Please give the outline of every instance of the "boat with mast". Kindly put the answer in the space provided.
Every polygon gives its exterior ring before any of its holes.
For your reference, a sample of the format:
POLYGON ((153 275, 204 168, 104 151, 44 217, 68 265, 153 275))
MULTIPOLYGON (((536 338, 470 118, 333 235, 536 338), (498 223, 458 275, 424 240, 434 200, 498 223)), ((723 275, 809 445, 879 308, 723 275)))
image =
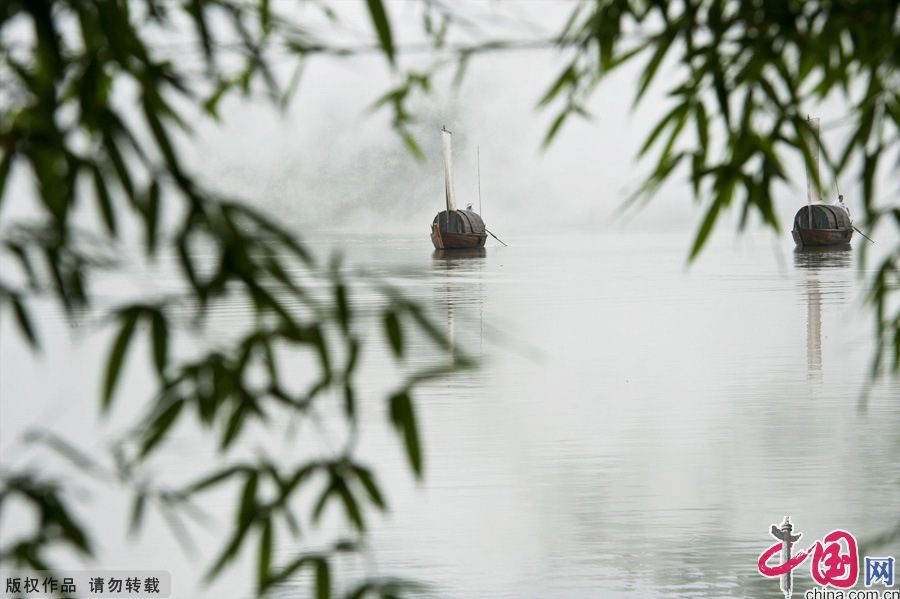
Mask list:
POLYGON ((819 118, 807 118, 810 130, 809 145, 811 155, 812 169, 807 166, 807 205, 799 210, 794 217, 792 235, 796 245, 801 248, 810 247, 837 247, 849 245, 852 237, 853 229, 849 214, 840 206, 821 203, 818 180, 819 180, 819 118))
POLYGON ((487 230, 481 216, 471 209, 457 210, 454 192, 452 172, 452 134, 446 127, 442 127, 443 156, 444 162, 446 210, 439 212, 433 220, 431 228, 431 239, 436 250, 480 248, 484 246, 487 238, 487 230))

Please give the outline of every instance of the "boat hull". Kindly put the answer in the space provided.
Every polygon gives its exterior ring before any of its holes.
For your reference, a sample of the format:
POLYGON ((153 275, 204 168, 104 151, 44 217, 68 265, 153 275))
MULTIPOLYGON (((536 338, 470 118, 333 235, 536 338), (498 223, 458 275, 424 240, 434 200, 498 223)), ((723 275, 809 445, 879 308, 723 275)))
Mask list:
POLYGON ((792 235, 796 245, 800 247, 836 247, 849 245, 852 237, 853 232, 853 228, 829 229, 815 229, 795 227, 792 231, 792 235))
POLYGON ((439 250, 464 249, 478 248, 484 246, 487 238, 487 234, 469 233, 459 233, 441 232, 437 224, 433 224, 431 234, 431 239, 435 248, 439 250))

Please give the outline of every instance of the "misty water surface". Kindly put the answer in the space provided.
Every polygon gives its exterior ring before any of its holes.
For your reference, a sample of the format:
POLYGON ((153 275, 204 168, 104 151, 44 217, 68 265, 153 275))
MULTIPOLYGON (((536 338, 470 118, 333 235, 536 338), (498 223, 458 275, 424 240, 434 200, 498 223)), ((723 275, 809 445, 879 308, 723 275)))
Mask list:
MULTIPOLYGON (((869 323, 859 308, 859 281, 852 252, 794 253, 788 244, 776 250, 765 244, 719 242, 690 270, 685 269, 685 247, 679 235, 630 234, 594 237, 550 237, 515 240, 513 248, 490 247, 483 257, 455 258, 412 251, 419 240, 359 239, 356 248, 368 263, 409 267, 406 291, 437 308, 457 344, 480 356, 484 367, 420 398, 429 448, 428 484, 374 536, 381 564, 418 573, 434 584, 434 595, 452 597, 606 597, 689 596, 756 597, 778 595, 778 584, 756 574, 756 557, 773 542, 767 528, 789 513, 808 543, 839 526, 868 539, 896 522, 898 513, 896 455, 899 386, 880 386, 860 408, 871 349, 869 323)), ((796 589, 812 587, 808 568, 797 571, 796 589)))
MULTIPOLYGON (((321 254, 340 246, 347 262, 386 279, 428 307, 456 345, 478 359, 481 367, 425 389, 416 397, 426 449, 426 477, 422 484, 414 483, 395 437, 385 425, 382 397, 398 381, 387 351, 375 350, 360 375, 373 394, 365 400, 361 452, 377 469, 386 488, 392 512, 373 521, 367 557, 342 563, 342 574, 397 575, 421 579, 433 597, 780 597, 777 583, 756 574, 756 557, 773 542, 767 529, 788 513, 809 543, 835 528, 846 528, 864 541, 895 524, 898 513, 897 447, 900 385, 880 383, 860 407, 872 347, 870 324, 860 305, 861 286, 852 252, 795 253, 787 240, 776 249, 766 240, 718 241, 688 270, 684 235, 640 234, 509 238, 509 249, 491 242, 482 255, 455 257, 433 253, 426 234, 397 236, 319 236, 309 241, 321 254)), ((93 392, 100 374, 90 369, 107 354, 106 339, 57 349, 35 362, 4 347, 4 439, 40 419, 56 430, 80 430, 82 444, 114 428, 113 423, 97 425, 93 392), (34 390, 31 406, 10 405, 11 390, 24 385, 34 390)), ((221 541, 213 533, 193 558, 185 556, 157 517, 151 518, 139 544, 122 541, 129 506, 123 499, 95 494, 82 508, 89 517, 110 523, 97 531, 103 568, 136 567, 172 570, 177 597, 248 597, 254 564, 251 550, 222 582, 206 592, 195 583, 221 541)), ((218 457, 196 430, 181 428, 155 472, 160 477, 183 481, 215 466, 218 457)), ((246 308, 236 304, 213 314, 214 330, 226 334, 252 321, 246 308)), ((232 495, 214 496, 206 507, 221 527, 231 520, 232 495)), ((139 399, 153 379, 131 369, 123 395, 139 399)), ((276 557, 284 563, 303 549, 285 533, 280 535, 276 557)), ((305 595, 309 580, 301 575, 275 596, 305 595)), ((283 455, 315 445, 302 428, 283 455)), ((381 306, 378 295, 360 292, 353 298, 361 308, 381 306)), ((422 345, 409 351, 413 361, 433 361, 436 352, 422 345)), ((797 590, 812 587, 808 568, 799 569, 794 582, 797 590)), ((66 324, 49 317, 43 325, 65 339, 66 324)))

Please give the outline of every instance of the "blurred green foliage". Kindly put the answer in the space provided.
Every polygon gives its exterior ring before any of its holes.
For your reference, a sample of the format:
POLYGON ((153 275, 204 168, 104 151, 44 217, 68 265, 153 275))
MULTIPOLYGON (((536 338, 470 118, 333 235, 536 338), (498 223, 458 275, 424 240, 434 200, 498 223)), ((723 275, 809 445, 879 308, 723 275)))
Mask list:
MULTIPOLYGON (((38 350, 42 341, 32 304, 43 298, 55 299, 72 319, 94 315, 114 332, 102 378, 100 406, 104 414, 116 409, 119 384, 135 344, 145 338, 157 379, 143 418, 117 442, 109 460, 83 456, 66 441, 44 434, 31 437, 76 463, 85 475, 120 484, 135 495, 130 528, 138 532, 148 506, 159 508, 177 535, 183 535, 182 516, 195 514, 194 498, 219 487, 239 487, 231 530, 207 574, 214 579, 246 545, 257 548, 257 594, 306 569, 311 572, 318 597, 329 597, 341 587, 351 596, 394 596, 412 586, 399 579, 366 577, 337 586, 332 574, 335 555, 358 552, 371 513, 388 509, 374 466, 376 456, 357 456, 358 398, 369 394, 356 374, 364 352, 379 343, 366 338, 366 311, 354 307, 354 297, 366 285, 377 288, 383 299, 378 320, 398 368, 397 387, 384 398, 389 425, 395 428, 415 477, 422 477, 425 467, 413 400, 417 387, 469 364, 452 350, 422 309, 380 282, 348 277, 340 262, 320 263, 293 231, 242 202, 210 192, 186 169, 181 148, 198 111, 217 119, 219 102, 230 93, 259 94, 282 104, 296 83, 277 81, 264 55, 272 40, 302 56, 317 51, 303 28, 270 11, 269 2, 195 1, 29 1, 4 3, 0 9, 2 112, 0 120, 0 201, 10 198, 6 183, 16 175, 33 184, 31 195, 16 200, 31 207, 32 220, 3 219, 3 258, 19 269, 2 273, 0 296, 26 343, 38 350), (334 446, 289 464, 265 458, 229 463, 232 450, 254 420, 264 427, 316 418, 337 402, 345 424, 334 446), (147 481, 140 466, 162 448, 179 423, 191 417, 222 451, 222 469, 200 475, 182 489, 147 481), (127 270, 163 257, 177 265, 181 286, 157 297, 136 297, 111 306, 99 300, 91 284, 104 271, 127 270), (211 308, 226 302, 243 301, 254 316, 251 327, 230 339, 204 342, 211 308), (304 529, 315 526, 330 505, 338 506, 354 536, 325 546, 303 545, 304 529), (164 57, 154 45, 168 33, 199 46, 203 70, 164 57), (407 344, 423 340, 451 358, 436 368, 416 370, 406 365, 407 344), (305 549, 285 564, 275 559, 274 546, 285 530, 305 549), (298 364, 309 364, 307 389, 296 389, 298 364), (176 349, 187 337, 197 349, 188 356, 176 349), (85 212, 96 215, 94 228, 83 224, 85 212), (144 251, 134 256, 135 232, 144 251), (309 514, 295 514, 298 505, 309 505, 309 514), (313 502, 299 500, 301 493, 312 494, 313 502)), ((83 555, 91 555, 90 526, 75 519, 60 482, 43 473, 28 469, 0 474, 0 507, 23 502, 38 516, 34 531, 0 548, 0 560, 39 569, 51 567, 46 552, 61 545, 83 555)), ((365 3, 386 58, 394 60, 390 26, 380 0, 365 3)))
MULTIPOLYGON (((134 495, 131 529, 139 530, 147 504, 156 506, 178 532, 181 514, 192 515, 194 498, 221 485, 239 488, 230 536, 208 569, 213 578, 246 546, 256 544, 258 595, 303 570, 311 575, 318 597, 332 597, 334 557, 359 550, 369 513, 388 507, 375 471, 356 454, 359 355, 373 342, 363 337, 363 315, 353 305, 354 287, 339 263, 321 264, 293 232, 242 202, 211 193, 187 170, 180 149, 198 112, 218 120, 221 101, 230 94, 262 96, 282 108, 296 91, 303 64, 313 55, 382 54, 396 81, 373 105, 392 112, 394 126, 414 156, 423 155, 410 129, 415 99, 434 92, 434 79, 449 68, 461 79, 470 60, 481 53, 531 48, 555 49, 563 65, 538 105, 557 112, 545 139, 549 144, 572 116, 589 117, 588 102, 609 73, 644 57, 643 74, 634 93, 638 104, 665 71, 670 108, 646 139, 641 156, 655 152, 652 172, 635 199, 647 199, 665 182, 686 175, 704 212, 690 255, 697 256, 723 212, 737 206, 743 228, 753 213, 777 231, 773 186, 790 178, 783 160, 793 153, 808 163, 806 110, 838 94, 851 107, 845 119, 851 129, 842 147, 822 146, 823 157, 837 179, 850 169, 861 187, 866 227, 900 226, 898 202, 882 203, 876 190, 880 165, 898 154, 900 125, 899 16, 897 1, 701 0, 600 0, 575 2, 563 30, 550 39, 453 41, 456 30, 471 28, 462 6, 431 0, 420 2, 427 61, 409 69, 383 1, 360 3, 371 21, 373 42, 349 47, 318 38, 294 4, 228 0, 9 0, 0 6, 0 212, 14 174, 31 183, 34 220, 2 223, 2 252, 19 271, 0 274, 0 305, 28 345, 38 350, 42 340, 32 314, 34 300, 53 298, 71 317, 97 311, 115 332, 103 375, 101 408, 114 411, 118 385, 136 339, 146 338, 158 383, 136 432, 114 448, 112 468, 47 435, 31 438, 53 447, 89 475, 124 484, 134 495), (348 431, 332 455, 280 465, 265 457, 226 465, 179 489, 153 485, 139 476, 141 464, 163 448, 175 425, 192 414, 224 453, 238 442, 250 421, 269 427, 285 418, 313 418, 322 402, 339 400, 348 431), (154 298, 140 297, 109 308, 100 306, 90 284, 99 272, 127 268, 138 258, 124 251, 137 230, 146 261, 172 255, 181 275, 182 291, 154 298), (244 297, 256 315, 252 328, 230 341, 200 348, 190 359, 177 358, 177 337, 202 336, 210 307, 244 297), (285 564, 275 560, 273 548, 284 530, 298 539, 334 503, 357 536, 304 552, 285 564), (287 385, 281 367, 285 350, 312 357, 311 386, 299 391, 287 385), (202 69, 168 57, 156 47, 174 38, 197 48, 202 69), (295 58, 297 69, 281 82, 270 65, 274 53, 295 58), (309 515, 293 514, 300 490, 316 487, 309 515), (85 210, 96 215, 96 227, 86 227, 75 215, 85 210), (178 309, 187 299, 196 312, 187 325, 178 309)), ((380 329, 404 376, 385 400, 386 412, 418 477, 425 467, 413 400, 417 386, 471 364, 452 350, 422 309, 388 288, 380 288, 385 300, 380 329), (405 360, 413 333, 453 356, 449 364, 415 373, 405 360)), ((39 517, 34 532, 0 549, 0 560, 47 569, 46 551, 59 545, 90 556, 90 528, 74 518, 57 481, 33 471, 0 472, 0 509, 12 500, 26 502, 39 517)), ((900 245, 885 254, 875 266, 868 297, 875 319, 878 351, 872 373, 900 371, 900 245)), ((348 597, 393 596, 415 588, 403 580, 375 577, 344 585, 348 597)), ((306 7, 333 21, 339 18, 327 2, 310 1, 306 7)))
MULTIPOLYGON (((900 3, 894 0, 808 2, 799 0, 774 1, 684 0, 677 1, 601 0, 578 3, 557 42, 572 58, 540 103, 560 105, 558 116, 547 137, 552 140, 562 122, 573 114, 586 114, 585 104, 609 73, 644 57, 645 61, 634 101, 637 105, 654 82, 664 83, 671 108, 651 131, 639 153, 642 157, 656 147, 653 169, 633 199, 649 199, 663 183, 685 175, 692 184, 695 198, 705 212, 689 254, 692 259, 698 255, 721 216, 732 207, 739 208, 741 230, 755 212, 763 223, 782 234, 773 204, 776 184, 803 178, 786 171, 784 159, 794 153, 810 166, 808 112, 827 100, 847 107, 847 113, 825 120, 825 127, 846 126, 848 131, 837 147, 820 137, 820 153, 835 182, 846 174, 859 186, 864 213, 863 229, 875 230, 881 224, 894 229, 889 235, 895 239, 900 228, 900 190, 895 186, 882 197, 877 189, 878 175, 890 179, 886 160, 900 161, 900 51, 896 42, 900 33, 900 3)), ((872 374, 900 372, 900 245, 896 245, 875 264, 875 274, 869 281, 868 301, 875 316, 877 348, 872 374)), ((816 185, 828 196, 830 186, 821 174, 816 185)), ((856 244, 866 267, 867 243, 856 244)))

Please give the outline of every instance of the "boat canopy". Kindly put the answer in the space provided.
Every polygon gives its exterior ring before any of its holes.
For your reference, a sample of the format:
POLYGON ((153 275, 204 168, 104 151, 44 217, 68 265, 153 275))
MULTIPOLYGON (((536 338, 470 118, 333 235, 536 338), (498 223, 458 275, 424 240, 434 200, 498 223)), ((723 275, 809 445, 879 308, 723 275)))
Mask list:
POLYGON ((485 225, 483 220, 476 212, 468 210, 454 210, 449 212, 445 210, 438 213, 434 218, 433 223, 438 224, 439 230, 443 233, 468 233, 485 234, 485 225))
POLYGON ((806 229, 810 228, 820 230, 848 229, 852 227, 849 215, 845 210, 840 207, 835 205, 817 204, 802 207, 796 214, 794 220, 794 229, 806 229), (810 208, 812 211, 812 222, 810 227, 809 212, 810 208))

